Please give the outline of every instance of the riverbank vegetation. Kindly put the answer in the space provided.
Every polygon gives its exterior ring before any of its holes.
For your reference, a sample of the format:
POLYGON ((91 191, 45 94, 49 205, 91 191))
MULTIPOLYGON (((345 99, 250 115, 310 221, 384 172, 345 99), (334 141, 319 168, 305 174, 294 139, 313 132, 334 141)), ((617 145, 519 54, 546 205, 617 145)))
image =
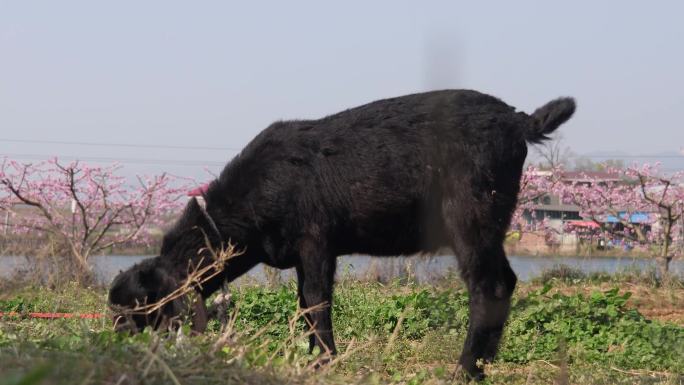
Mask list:
MULTIPOLYGON (((56 158, 48 161, 28 164, 7 158, 0 158, 0 255, 26 256, 56 260, 60 279, 77 280, 87 284, 93 280, 90 258, 95 255, 139 255, 156 254, 163 232, 174 220, 186 202, 189 191, 197 186, 196 182, 164 174, 153 176, 124 177, 120 166, 95 166, 77 162, 61 162, 56 158)), ((559 167, 544 171, 531 166, 524 171, 517 207, 506 246, 509 255, 571 256, 595 257, 606 256, 646 257, 658 261, 661 276, 667 275, 671 261, 682 256, 684 184, 684 173, 678 172, 667 175, 653 165, 644 164, 626 168, 605 169, 610 178, 579 174, 579 178, 568 178, 559 167), (540 222, 537 217, 546 211, 544 201, 552 195, 565 205, 572 205, 588 228, 577 227, 578 221, 556 219, 555 225, 546 217, 540 222), (577 241, 561 246, 557 238, 559 231, 577 241), (599 239, 606 243, 599 247, 599 239)))
MULTIPOLYGON (((467 325, 467 293, 457 280, 448 280, 436 285, 362 283, 344 279, 337 288, 333 315, 341 354, 329 365, 315 371, 315 356, 308 354, 306 331, 297 308, 293 282, 270 288, 249 286, 232 289, 225 325, 213 320, 204 336, 191 336, 188 326, 175 333, 146 332, 133 336, 113 333, 104 288, 68 284, 53 288, 23 286, 5 287, 0 295, 0 312, 17 312, 17 316, 0 318, 0 384, 78 383, 145 384, 165 383, 192 384, 232 383, 249 384, 450 384, 467 325), (43 320, 24 317, 33 311, 105 314, 104 318, 43 320)), ((525 384, 568 383, 591 384, 680 384, 684 383, 684 282, 673 280, 666 284, 635 273, 621 276, 585 276, 557 270, 518 287, 499 358, 487 367, 488 383, 525 384)))

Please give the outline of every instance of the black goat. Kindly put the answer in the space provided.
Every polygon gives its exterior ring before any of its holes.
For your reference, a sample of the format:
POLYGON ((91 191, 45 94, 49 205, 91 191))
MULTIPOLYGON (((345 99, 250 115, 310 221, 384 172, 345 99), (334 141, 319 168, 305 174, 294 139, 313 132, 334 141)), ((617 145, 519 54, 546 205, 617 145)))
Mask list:
MULTIPOLYGON (((445 246, 453 249, 470 294, 470 319, 467 337, 459 362, 469 374, 478 379, 484 375, 476 360, 491 361, 495 356, 516 281, 502 246, 516 202, 528 143, 539 143, 574 113, 574 99, 560 98, 545 105, 530 115, 516 110, 494 97, 467 90, 443 90, 381 100, 317 120, 282 121, 274 123, 253 139, 225 168, 218 179, 212 182, 205 194, 206 210, 192 199, 173 229, 164 236, 160 255, 133 267, 115 278, 108 297, 113 305, 133 306, 136 301, 154 301, 176 289, 186 275, 189 262, 199 263, 205 233, 215 247, 230 240, 247 251, 227 263, 222 273, 202 286, 201 295, 205 297, 261 262, 281 269, 296 267, 300 305, 304 308, 331 302, 337 255, 356 253, 391 256, 433 252, 445 246)), ((308 315, 308 321, 316 327, 310 345, 335 354, 330 306, 308 315)), ((163 310, 164 316, 176 316, 181 308, 174 303, 163 310)), ((148 321, 139 317, 137 327, 143 327, 148 321)))

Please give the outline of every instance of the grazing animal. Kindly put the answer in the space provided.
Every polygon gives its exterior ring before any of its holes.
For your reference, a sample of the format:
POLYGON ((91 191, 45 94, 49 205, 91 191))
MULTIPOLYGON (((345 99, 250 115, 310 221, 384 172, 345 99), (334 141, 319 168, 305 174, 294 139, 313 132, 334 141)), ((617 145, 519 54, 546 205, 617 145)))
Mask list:
MULTIPOLYGON (((471 90, 441 90, 381 100, 319 119, 275 122, 256 136, 210 185, 204 195, 206 208, 191 200, 173 228, 163 238, 160 256, 147 260, 120 274, 113 282, 108 299, 113 305, 132 306, 138 301, 155 301, 177 288, 186 275, 189 262, 200 263, 206 235, 213 246, 231 241, 246 251, 228 262, 222 272, 197 289, 204 298, 261 262, 281 269, 296 268, 299 301, 302 308, 331 303, 337 256, 358 253, 382 257, 434 252, 443 247, 452 247, 471 297, 468 333, 459 362, 473 378, 484 377, 477 360, 491 361, 495 357, 516 281, 502 246, 516 203, 528 143, 540 143, 575 112, 575 101, 565 97, 550 102, 529 115, 518 111, 496 98, 471 90)), ((322 352, 335 353, 330 305, 307 315, 315 331, 310 340, 310 347, 318 346, 322 352)), ((161 310, 163 317, 178 315, 183 305, 174 301, 161 310)), ((149 318, 138 317, 135 327, 140 328, 150 323, 149 318)))

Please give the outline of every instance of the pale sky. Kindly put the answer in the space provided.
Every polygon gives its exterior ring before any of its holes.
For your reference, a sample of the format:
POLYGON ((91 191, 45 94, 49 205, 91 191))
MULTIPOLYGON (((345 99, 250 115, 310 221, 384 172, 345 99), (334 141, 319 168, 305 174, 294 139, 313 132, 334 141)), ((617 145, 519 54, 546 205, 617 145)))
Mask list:
POLYGON ((74 157, 127 160, 135 168, 155 171, 167 169, 180 174, 201 176, 204 163, 215 171, 261 130, 276 119, 316 118, 377 99, 440 88, 471 88, 496 95, 509 104, 528 112, 556 97, 568 95, 578 99, 578 112, 562 129, 567 144, 576 152, 621 151, 630 154, 678 153, 684 145, 684 128, 681 122, 684 109, 684 2, 680 1, 522 1, 492 2, 458 1, 348 1, 334 3, 317 1, 190 2, 186 1, 0 1, 0 155, 26 158, 58 155, 74 157), (35 141, 51 141, 170 146, 158 148, 39 143, 35 141))

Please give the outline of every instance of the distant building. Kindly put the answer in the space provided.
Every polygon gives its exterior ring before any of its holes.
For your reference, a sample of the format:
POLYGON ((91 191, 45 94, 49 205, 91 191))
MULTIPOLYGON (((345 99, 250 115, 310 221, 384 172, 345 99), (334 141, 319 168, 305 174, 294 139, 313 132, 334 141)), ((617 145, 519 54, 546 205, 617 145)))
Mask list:
MULTIPOLYGON (((558 196, 549 194, 541 197, 536 200, 536 204, 532 207, 531 212, 525 213, 524 217, 530 226, 546 220, 549 226, 561 233, 566 222, 571 221, 581 221, 583 218, 579 215, 580 209, 577 205, 563 204, 558 196)), ((600 183, 619 182, 621 179, 617 175, 606 172, 590 172, 566 171, 561 174, 561 182, 568 184, 583 183, 587 184, 594 183, 600 183)), ((538 171, 542 175, 549 175, 550 171, 538 171)))
MULTIPOLYGON (((556 233, 555 241, 562 246, 574 247, 577 243, 579 235, 597 234, 597 242, 600 237, 601 225, 580 215, 580 207, 572 204, 564 204, 559 196, 549 194, 536 199, 533 206, 522 215, 528 228, 535 229, 543 222, 556 233), (568 233, 567 228, 572 229, 572 233, 568 233)), ((567 184, 583 184, 621 182, 620 176, 608 172, 586 171, 566 171, 561 174, 561 182, 567 184)), ((622 226, 616 218, 607 215, 600 223, 613 223, 612 226, 622 226)), ((635 222, 644 220, 645 213, 633 213, 635 222)), ((549 175, 550 171, 539 171, 540 175, 549 175)))

